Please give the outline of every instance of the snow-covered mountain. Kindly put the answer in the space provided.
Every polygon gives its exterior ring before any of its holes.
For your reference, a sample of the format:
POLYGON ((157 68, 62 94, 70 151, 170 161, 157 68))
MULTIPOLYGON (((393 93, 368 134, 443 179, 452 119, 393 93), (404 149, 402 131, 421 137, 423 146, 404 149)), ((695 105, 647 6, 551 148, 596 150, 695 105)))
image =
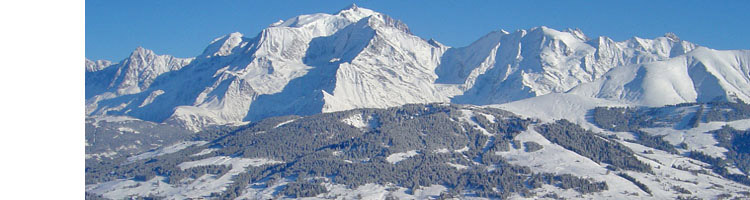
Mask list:
POLYGON ((511 33, 500 31, 490 33, 467 47, 450 49, 438 69, 441 79, 446 83, 462 84, 467 91, 452 100, 457 103, 480 104, 492 104, 503 103, 551 93, 562 93, 582 83, 590 82, 599 78, 611 69, 620 66, 663 60, 683 54, 693 49, 695 45, 678 39, 672 34, 654 39, 635 38, 618 43, 606 37, 591 39, 578 30, 559 31, 542 26, 528 30, 521 30, 511 33))
MULTIPOLYGON (((86 86, 98 96, 87 95, 89 112, 93 115, 128 115, 145 120, 161 122, 166 121, 184 125, 195 130, 206 124, 222 124, 247 120, 253 121, 270 116, 294 114, 306 115, 328 111, 342 110, 361 107, 383 107, 422 102, 449 101, 449 97, 460 91, 447 89, 433 84, 437 77, 433 71, 446 47, 426 41, 410 33, 406 25, 385 15, 366 9, 352 6, 333 15, 327 14, 304 15, 272 24, 255 37, 248 38, 239 33, 233 33, 214 40, 205 51, 182 69, 153 79, 153 84, 143 84, 140 91, 117 96, 100 92, 96 86, 86 86)), ((102 71, 92 72, 92 79, 105 76, 115 77, 102 71)), ((137 91, 128 89, 132 87, 122 87, 124 91, 137 91)), ((109 79, 100 78, 100 83, 109 79)), ((104 84, 91 82, 100 86, 104 84)))
POLYGON ((115 199, 143 197, 233 199, 308 198, 313 199, 438 199, 498 199, 697 199, 750 198, 750 151, 750 106, 732 101, 750 102, 750 50, 714 50, 682 40, 672 33, 652 39, 634 38, 619 42, 606 37, 588 37, 579 30, 558 31, 544 26, 524 30, 491 32, 466 47, 451 47, 413 35, 405 24, 386 15, 352 5, 336 13, 303 15, 271 24, 253 37, 234 32, 215 39, 195 58, 176 58, 139 47, 120 63, 86 60, 86 199, 108 198, 115 199))
POLYGON ((207 125, 255 121, 273 116, 290 115, 306 115, 359 108, 382 108, 412 103, 449 102, 480 105, 504 103, 552 93, 571 93, 591 97, 648 105, 659 105, 720 99, 749 101, 750 91, 747 61, 750 57, 746 51, 715 51, 681 40, 674 33, 653 39, 634 38, 618 42, 606 37, 589 38, 579 30, 558 31, 544 26, 515 32, 499 31, 490 33, 468 46, 458 48, 448 47, 434 40, 426 40, 412 34, 406 25, 386 15, 353 5, 334 14, 320 14, 302 15, 274 23, 252 38, 239 33, 232 33, 212 41, 200 56, 185 59, 156 55, 151 51, 140 48, 120 63, 111 65, 105 61, 86 61, 86 113, 91 116, 110 115, 126 115, 148 121, 174 123, 196 131, 207 125), (673 89, 676 96, 663 102, 652 95, 673 89))
POLYGON ((87 59, 86 60, 85 62, 86 72, 92 72, 101 70, 113 64, 111 61, 105 60, 97 60, 95 61, 87 59))
POLYGON ((123 95, 139 93, 148 88, 155 79, 162 74, 171 71, 178 70, 191 62, 192 58, 177 58, 167 55, 156 55, 153 51, 138 47, 129 57, 116 65, 112 65, 111 62, 100 60, 95 62, 87 60, 86 72, 92 72, 88 78, 107 80, 106 85, 96 81, 86 82, 86 94, 87 98, 96 94, 100 94, 99 89, 105 92, 111 92, 117 95, 123 95))
POLYGON ((658 106, 688 102, 731 101, 739 100, 750 103, 750 51, 745 50, 725 51, 714 50, 703 47, 699 47, 694 50, 682 55, 665 60, 640 64, 621 66, 610 71, 602 78, 593 82, 579 85, 570 93, 600 98, 610 99, 650 106, 658 106))

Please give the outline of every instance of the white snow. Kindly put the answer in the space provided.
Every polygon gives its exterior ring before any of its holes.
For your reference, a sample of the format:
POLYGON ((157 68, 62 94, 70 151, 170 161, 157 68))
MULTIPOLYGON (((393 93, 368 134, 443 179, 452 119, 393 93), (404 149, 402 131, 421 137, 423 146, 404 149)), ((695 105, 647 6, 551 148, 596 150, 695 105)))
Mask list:
MULTIPOLYGON (((350 188, 345 185, 331 183, 328 178, 320 177, 316 178, 324 180, 322 184, 329 192, 313 197, 299 198, 302 199, 308 199, 312 200, 323 199, 357 199, 357 197, 361 197, 361 199, 384 199, 388 191, 386 190, 388 187, 371 183, 362 185, 355 188, 350 188)), ((256 187, 247 187, 245 193, 237 199, 274 199, 274 195, 280 187, 294 181, 295 179, 285 178, 270 185, 256 184, 256 187)))
POLYGON ((376 128, 379 124, 379 122, 377 118, 373 116, 365 116, 364 117, 362 113, 357 113, 353 114, 348 117, 341 120, 342 122, 363 130, 372 130, 376 128))
POLYGON ((87 59, 85 61, 85 67, 87 72, 92 72, 101 70, 110 66, 114 64, 110 61, 106 60, 98 60, 94 61, 87 59))
POLYGON ((386 194, 387 194, 386 187, 380 185, 369 183, 371 184, 366 184, 358 187, 352 190, 345 186, 341 185, 328 185, 325 187, 329 188, 329 194, 336 196, 342 196, 342 199, 356 199, 356 197, 361 196, 362 199, 384 199, 386 194))
POLYGON ((149 95, 139 106, 139 107, 143 107, 151 103, 160 95, 164 94, 164 91, 162 90, 156 90, 149 94, 149 95))
POLYGON ((468 146, 464 146, 462 149, 454 150, 454 152, 458 153, 462 153, 467 151, 470 150, 468 146))
POLYGON ((140 182, 120 179, 108 182, 86 186, 86 191, 102 195, 107 198, 116 199, 122 199, 131 195, 146 196, 150 194, 161 196, 165 196, 169 199, 184 199, 205 198, 212 193, 223 191, 232 181, 232 177, 245 171, 246 167, 280 163, 281 162, 263 158, 231 158, 223 156, 218 156, 190 162, 182 163, 178 166, 183 169, 199 166, 208 165, 231 165, 232 167, 230 171, 219 177, 208 174, 202 176, 194 180, 189 180, 173 185, 166 183, 163 177, 158 176, 145 182, 140 182))
POLYGON ((263 158, 234 158, 226 156, 218 156, 214 157, 206 158, 201 160, 182 163, 178 165, 179 168, 184 169, 188 169, 193 167, 211 165, 232 165, 233 167, 238 166, 242 168, 249 166, 253 166, 255 167, 270 164, 276 164, 284 162, 276 161, 271 159, 263 158))
POLYGON ((118 154, 117 152, 113 151, 108 151, 104 152, 91 154, 85 154, 85 159, 89 159, 94 158, 98 159, 104 157, 112 157, 118 154))
POLYGON ((607 73, 602 79, 580 85, 569 92, 586 96, 602 98, 650 106, 657 106, 690 102, 708 102, 716 99, 741 100, 747 102, 750 98, 750 63, 750 51, 722 51, 714 50, 703 47, 699 47, 683 55, 664 60, 624 66, 616 68, 607 73))
POLYGON ((139 134, 140 132, 131 128, 127 127, 118 127, 118 131, 120 131, 120 134, 124 133, 128 133, 139 134))
POLYGON ((354 114, 349 117, 342 120, 342 122, 353 126, 361 129, 363 128, 367 128, 368 126, 368 125, 363 118, 362 114, 354 114))
MULTIPOLYGON (((123 63, 110 66, 120 68, 123 76, 98 85, 112 85, 108 90, 86 100, 87 115, 102 115, 108 112, 133 113, 149 116, 163 116, 165 112, 172 112, 170 116, 153 120, 180 125, 196 132, 207 125, 254 121, 268 116, 342 111, 357 108, 383 108, 413 103, 448 102, 481 105, 504 103, 554 93, 568 93, 643 105, 656 105, 709 100, 716 98, 750 100, 750 51, 716 51, 680 40, 673 34, 652 39, 633 38, 619 43, 607 37, 589 38, 579 30, 558 31, 544 26, 514 32, 496 31, 488 34, 467 47, 451 48, 434 41, 420 38, 410 33, 405 25, 387 16, 368 9, 353 6, 332 14, 319 13, 299 16, 277 22, 264 29, 254 38, 246 38, 242 33, 232 33, 214 40, 198 58, 180 59, 156 54, 140 47, 123 63), (177 70, 154 89, 150 85, 159 75, 177 70), (290 102, 266 101, 269 96, 279 99, 295 99, 290 102), (203 80, 199 85, 188 80, 203 80), (117 101, 102 101, 113 98, 122 98, 117 101), (176 94, 197 94, 188 97, 176 94), (168 97, 174 101, 159 100, 168 97)), ((87 62, 87 66, 93 66, 93 61, 87 62)))
POLYGON ((448 190, 448 188, 442 185, 431 185, 427 187, 421 187, 415 191, 414 190, 412 195, 406 193, 407 189, 405 188, 399 188, 390 195, 398 199, 437 199, 441 193, 448 190))
POLYGON ((492 123, 497 123, 497 121, 494 115, 487 114, 479 112, 477 113, 481 115, 484 117, 492 123))
MULTIPOLYGON (((321 177, 309 178, 312 179, 317 179, 329 192, 312 197, 298 198, 301 199, 315 200, 322 199, 384 199, 387 197, 393 197, 397 199, 435 199, 443 192, 449 189, 441 185, 432 185, 425 187, 421 187, 412 192, 412 194, 407 194, 407 188, 400 187, 391 183, 381 185, 370 183, 359 186, 355 188, 350 188, 345 185, 332 183, 329 178, 321 177)), ((292 178, 285 178, 275 182, 271 185, 255 184, 247 187, 243 195, 237 199, 273 199, 276 191, 282 186, 294 181, 292 178)))
MULTIPOLYGON (((86 114, 97 128, 102 121, 112 122, 138 120, 131 117, 105 116, 109 112, 157 117, 154 121, 180 125, 194 131, 213 124, 241 124, 271 115, 304 114, 339 111, 355 108, 382 108, 412 103, 447 102, 483 105, 505 103, 492 106, 546 122, 567 119, 597 133, 615 134, 624 139, 632 135, 605 131, 590 123, 586 113, 598 106, 660 105, 720 99, 750 101, 750 50, 725 51, 713 50, 680 40, 673 34, 652 39, 635 38, 618 42, 606 37, 589 38, 579 30, 558 31, 544 26, 512 32, 494 31, 466 47, 453 48, 412 35, 404 24, 372 10, 352 6, 333 14, 302 15, 274 23, 250 39, 239 33, 232 33, 215 39, 198 58, 176 58, 139 47, 120 63, 86 60, 87 73, 99 75, 116 67, 117 74, 101 82, 87 84, 87 90, 95 85, 108 86, 86 100, 86 114), (158 76, 162 82, 152 87, 158 76)), ((701 169, 706 166, 696 161, 658 151, 653 154, 638 153, 650 149, 637 144, 623 142, 639 154, 639 159, 656 167, 656 175, 627 172, 649 186, 655 193, 649 197, 631 183, 605 170, 603 166, 548 141, 531 128, 515 139, 540 143, 545 148, 535 152, 524 152, 522 148, 498 153, 516 164, 528 166, 537 171, 572 174, 607 181, 611 191, 580 196, 572 191, 546 186, 536 190, 559 192, 564 198, 615 199, 646 198, 665 199, 677 197, 670 187, 676 185, 689 189, 698 197, 710 199, 723 192, 748 191, 747 187, 709 175, 692 173, 670 167, 679 166, 688 169, 701 169), (723 189, 711 188, 712 184, 722 185, 723 189)), ((221 177, 203 176, 189 184, 178 186, 165 184, 160 177, 140 183, 129 180, 119 180, 87 187, 108 197, 120 199, 130 194, 165 194, 174 199, 199 198, 211 191, 220 191, 236 170, 221 177)), ((697 150, 721 157, 726 150, 716 146, 716 142, 708 132, 727 124, 739 129, 750 129, 750 120, 740 121, 701 123, 699 127, 683 130, 668 128, 643 129, 654 135, 668 135, 664 138, 672 144, 686 142, 691 150, 697 150)), ((329 184, 330 193, 353 199, 358 193, 367 198, 384 198, 391 186, 368 184, 355 189, 329 184)), ((275 163, 271 160, 214 157, 179 165, 185 167, 214 164, 231 165, 238 171, 250 166, 275 163)), ((206 144, 202 141, 180 143, 127 158, 132 161, 175 152, 193 145, 206 144)), ((432 186, 408 196, 401 187, 394 194, 403 199, 430 198, 446 188, 432 186)), ((356 114, 341 121, 358 128, 371 128, 376 119, 356 114)), ((492 136, 471 118, 480 114, 494 122, 493 116, 465 109, 460 120, 492 136)), ((393 164, 418 154, 417 150, 390 154, 386 159, 393 164)), ((247 198, 269 198, 275 190, 269 189, 247 198)), ((87 158, 115 155, 110 152, 99 154, 86 154, 87 158)), ((204 155, 214 150, 207 149, 194 155, 204 155)), ((270 188, 282 186, 286 181, 280 181, 270 188)), ((466 166, 445 163, 458 169, 466 166)), ((123 132, 137 132, 131 129, 119 129, 123 132)), ((467 146, 454 152, 468 151, 467 146)), ((441 154, 449 149, 437 149, 441 154)))
POLYGON ((616 102, 571 94, 559 94, 553 93, 545 95, 499 105, 490 105, 490 107, 494 107, 506 110, 522 116, 536 118, 546 122, 554 122, 555 120, 566 119, 580 125, 585 128, 597 132, 603 131, 593 124, 587 119, 587 115, 590 110, 600 106, 614 106, 623 107, 628 105, 616 102))
POLYGON ((449 153, 450 151, 446 148, 440 148, 442 149, 437 149, 433 151, 436 153, 449 153))
POLYGON ((208 149, 204 149, 197 153, 190 156, 199 156, 208 154, 220 149, 216 148, 206 148, 208 149))
POLYGON ((460 93, 455 87, 434 84, 437 77, 434 71, 445 48, 433 46, 423 39, 405 32, 396 22, 383 15, 375 15, 357 22, 356 29, 344 29, 333 35, 339 38, 327 48, 336 49, 327 57, 334 58, 341 58, 335 73, 335 85, 332 91, 324 91, 324 100, 325 104, 322 112, 330 112, 346 110, 357 108, 382 108, 402 105, 407 103, 448 102, 450 97, 460 93), (348 48, 351 51, 338 51, 338 49, 345 50, 349 46, 356 46, 348 48))
MULTIPOLYGON (((474 129, 480 130, 483 134, 488 136, 492 136, 493 134, 488 131, 483 127, 479 124, 478 124, 474 118, 475 114, 475 112, 471 110, 465 109, 463 109, 459 111, 461 111, 462 115, 460 119, 461 122, 465 122, 470 124, 474 129)), ((485 116, 489 116, 488 115, 481 113, 479 113, 485 116)), ((491 120, 494 121, 494 115, 491 120)))
POLYGON ((122 75, 122 78, 117 78, 106 84, 110 86, 109 91, 115 92, 118 95, 135 94, 146 90, 155 79, 160 75, 167 72, 178 70, 192 62, 193 58, 177 58, 167 55, 156 55, 153 51, 140 47, 136 48, 126 60, 116 65, 110 67, 115 67, 119 69, 118 75, 122 75))
POLYGON ((133 156, 126 158, 130 162, 138 160, 150 158, 167 154, 174 153, 181 150, 194 145, 198 145, 199 146, 205 144, 209 142, 203 141, 182 141, 184 142, 179 142, 175 144, 174 144, 154 150, 146 152, 133 156))
POLYGON ((550 142, 532 128, 520 134, 515 138, 521 142, 530 141, 538 142, 544 148, 534 152, 526 152, 521 149, 512 149, 507 152, 496 152, 496 154, 503 156, 511 163, 529 167, 534 171, 561 174, 571 174, 582 177, 589 177, 599 181, 604 181, 608 184, 609 190, 597 193, 581 195, 574 191, 566 191, 547 186, 533 190, 540 194, 549 193, 555 193, 565 198, 584 199, 630 199, 635 198, 658 199, 673 199, 682 194, 672 191, 673 185, 688 189, 696 196, 706 199, 710 199, 722 193, 735 193, 741 191, 746 191, 749 187, 721 178, 717 175, 712 173, 707 164, 680 156, 671 154, 632 143, 620 141, 638 154, 637 158, 651 166, 656 175, 628 171, 627 173, 648 186, 652 191, 654 195, 649 195, 630 182, 616 175, 616 172, 610 172, 602 166, 589 159, 550 142), (695 170, 702 169, 708 171, 709 175, 681 170, 676 168, 695 170), (707 189, 713 184, 721 185, 725 188, 707 189), (643 154, 643 150, 652 150, 654 154, 643 154))
POLYGON ((468 168, 468 166, 459 164, 451 163, 446 163, 446 164, 459 170, 466 169, 468 168))
POLYGON ((640 129, 652 135, 665 135, 664 139, 671 144, 677 145, 683 142, 686 143, 690 151, 694 150, 702 152, 714 157, 726 158, 725 157, 724 153, 728 151, 727 149, 717 146, 718 143, 710 132, 721 128, 726 125, 739 130, 745 130, 750 129, 750 119, 742 119, 744 120, 739 120, 727 122, 716 121, 707 123, 699 123, 698 127, 682 130, 675 129, 671 127, 647 128, 640 129))
POLYGON ((638 154, 638 159, 652 166, 655 174, 629 172, 628 174, 634 177, 645 184, 654 191, 654 198, 660 199, 675 198, 675 191, 670 191, 671 185, 677 185, 693 192, 693 195, 706 199, 711 199, 720 194, 725 193, 734 193, 742 191, 748 191, 750 187, 722 178, 718 175, 713 173, 707 164, 677 155, 671 154, 632 143, 621 142, 638 154), (652 154, 637 153, 648 149, 655 152, 652 154), (703 170, 708 174, 691 172, 687 170, 703 170), (724 188, 712 188, 713 185, 719 185, 724 188))
POLYGON ((293 122, 297 119, 290 119, 292 120, 288 120, 280 123, 275 126, 274 128, 277 128, 289 123, 293 122))
POLYGON ((418 154, 419 153, 415 150, 409 150, 411 151, 396 153, 390 154, 390 155, 386 157, 386 161, 391 162, 389 163, 395 164, 408 158, 414 156, 418 154))
MULTIPOLYGON (((214 39, 204 53, 209 53, 214 52, 209 56, 222 56, 226 56, 232 53, 232 50, 241 45, 242 41, 243 34, 238 32, 234 32, 224 36, 214 39)), ((210 55, 206 55, 204 56, 208 56, 210 55)))
POLYGON ((552 143, 535 131, 533 127, 531 127, 514 138, 522 143, 528 141, 532 141, 544 146, 540 150, 532 152, 525 152, 523 148, 516 149, 512 148, 506 152, 496 152, 497 155, 500 155, 508 159, 510 163, 528 166, 538 171, 565 174, 575 174, 588 177, 600 177, 606 174, 606 169, 601 165, 585 157, 581 156, 558 145, 552 143))
POLYGON ((104 122, 108 122, 112 123, 117 122, 136 121, 142 121, 140 120, 132 117, 126 116, 96 116, 92 117, 87 117, 86 120, 93 120, 93 123, 90 123, 95 127, 99 127, 99 123, 104 122))

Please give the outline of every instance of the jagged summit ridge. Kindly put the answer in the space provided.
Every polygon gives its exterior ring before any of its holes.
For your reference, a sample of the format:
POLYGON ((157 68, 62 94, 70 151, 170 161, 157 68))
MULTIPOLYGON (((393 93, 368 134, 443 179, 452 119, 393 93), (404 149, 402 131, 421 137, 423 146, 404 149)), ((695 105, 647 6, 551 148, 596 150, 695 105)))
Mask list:
POLYGON ((581 95, 652 106, 661 99, 641 100, 649 90, 637 90, 631 85, 619 86, 621 82, 603 83, 621 77, 642 77, 633 80, 657 82, 664 76, 644 76, 659 63, 677 63, 674 68, 690 72, 692 85, 676 89, 681 93, 695 93, 665 103, 704 101, 709 99, 750 100, 745 84, 748 79, 747 62, 733 62, 747 60, 748 54, 741 51, 717 51, 716 55, 732 54, 729 56, 699 56, 693 52, 698 46, 670 34, 652 39, 634 38, 619 42, 603 36, 591 38, 576 28, 560 31, 543 26, 511 32, 502 30, 489 33, 466 47, 448 47, 432 39, 427 40, 413 35, 405 24, 384 14, 352 5, 334 14, 321 13, 298 16, 272 24, 253 37, 236 32, 214 39, 197 58, 175 58, 139 48, 122 62, 107 67, 105 62, 86 61, 86 83, 87 115, 126 115, 150 121, 175 123, 197 130, 206 125, 254 121, 272 116, 287 115, 306 115, 359 108, 380 108, 413 103, 448 102, 482 105, 504 103, 552 93, 572 92, 581 95), (577 89, 594 83, 608 86, 596 89, 577 89), (716 87, 726 92, 711 93, 716 87))
POLYGON ((151 50, 146 49, 142 47, 137 47, 128 57, 116 64, 112 64, 108 61, 97 61, 99 70, 88 70, 89 66, 87 64, 86 85, 86 99, 98 94, 104 93, 108 96, 115 95, 115 96, 139 93, 147 89, 154 80, 163 73, 178 70, 191 62, 194 58, 177 58, 167 55, 157 55, 151 50))
POLYGON ((341 9, 339 12, 345 10, 355 10, 360 8, 355 4, 357 3, 353 3, 341 9))
POLYGON ((85 61, 86 72, 92 72, 101 70, 113 64, 111 61, 105 60, 97 60, 95 61, 87 59, 85 61))
POLYGON ((664 60, 683 54, 695 48, 694 44, 683 41, 673 41, 663 37, 652 39, 632 38, 634 39, 618 42, 606 37, 590 38, 578 29, 569 29, 564 32, 542 26, 525 30, 518 30, 512 33, 501 31, 492 32, 466 47, 449 49, 437 71, 440 77, 439 83, 461 84, 468 91, 452 100, 457 103, 482 104, 492 104, 503 103, 551 93, 563 93, 582 83, 590 82, 600 78, 613 67, 664 60))

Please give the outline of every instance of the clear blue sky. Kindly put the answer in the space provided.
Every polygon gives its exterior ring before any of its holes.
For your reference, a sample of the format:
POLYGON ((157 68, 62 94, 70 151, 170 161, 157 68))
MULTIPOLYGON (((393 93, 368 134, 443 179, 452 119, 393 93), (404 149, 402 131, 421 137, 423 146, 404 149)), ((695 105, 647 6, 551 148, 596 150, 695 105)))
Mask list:
POLYGON ((715 49, 750 49, 750 1, 624 1, 620 2, 580 1, 462 1, 453 0, 439 1, 415 0, 341 1, 291 1, 287 0, 255 1, 135 0, 123 1, 85 0, 85 52, 88 59, 105 59, 117 62, 126 57, 138 46, 153 50, 159 54, 168 54, 180 57, 192 57, 198 55, 212 39, 233 32, 239 32, 252 37, 273 22, 303 14, 322 13, 334 13, 352 3, 389 15, 406 23, 417 36, 431 38, 450 46, 465 46, 491 31, 503 29, 510 31, 545 25, 553 29, 579 28, 589 37, 608 36, 618 41, 633 37, 654 38, 672 31, 683 39, 715 49))

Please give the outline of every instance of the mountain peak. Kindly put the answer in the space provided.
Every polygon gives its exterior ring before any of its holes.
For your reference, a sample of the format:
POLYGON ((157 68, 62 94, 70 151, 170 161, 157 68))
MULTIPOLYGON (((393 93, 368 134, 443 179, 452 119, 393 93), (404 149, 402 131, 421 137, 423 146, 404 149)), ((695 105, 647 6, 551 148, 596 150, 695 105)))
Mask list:
POLYGON ((665 37, 673 41, 679 41, 681 40, 676 34, 672 32, 667 32, 669 33, 665 33, 664 36, 665 37))
POLYGON ((343 17, 353 22, 355 22, 360 20, 366 17, 379 14, 379 13, 369 9, 359 7, 354 4, 351 5, 341 10, 337 13, 335 14, 338 16, 343 17))
POLYGON ((583 31, 578 28, 572 29, 573 28, 569 28, 564 31, 570 33, 577 38, 583 40, 583 41, 587 41, 590 40, 583 32, 583 31))
POLYGON ((234 32, 229 34, 219 37, 213 40, 207 48, 206 48, 201 56, 207 57, 212 56, 225 56, 230 54, 235 47, 239 46, 243 39, 243 34, 238 32, 234 32))
POLYGON ((560 40, 569 45, 575 43, 588 41, 589 39, 581 30, 577 29, 567 29, 562 31, 547 27, 548 26, 537 26, 539 27, 534 27, 527 30, 520 30, 521 34, 535 37, 546 38, 556 40, 560 40))
POLYGON ((151 50, 141 47, 143 46, 139 46, 130 54, 129 59, 140 58, 142 58, 151 55, 155 55, 155 53, 151 50))
POLYGON ((334 14, 320 13, 301 15, 284 20, 280 20, 269 25, 269 27, 296 27, 296 28, 320 25, 327 26, 331 26, 340 28, 346 25, 357 22, 367 17, 375 15, 379 15, 379 13, 369 9, 358 7, 356 5, 352 5, 341 10, 334 14))
POLYGON ((96 61, 86 58, 85 63, 85 65, 86 71, 91 72, 98 71, 110 66, 114 64, 110 61, 106 60, 96 60, 96 61))
POLYGON ((384 21, 386 25, 397 29, 404 32, 411 34, 411 32, 409 28, 406 24, 399 20, 391 18, 391 17, 386 15, 382 15, 382 17, 383 23, 384 21))
POLYGON ((348 10, 357 10, 359 7, 354 3, 351 4, 346 7, 342 9, 341 10, 341 11, 348 10))
POLYGON ((138 46, 131 54, 141 55, 148 54, 153 54, 153 51, 145 48, 141 46, 138 46))

